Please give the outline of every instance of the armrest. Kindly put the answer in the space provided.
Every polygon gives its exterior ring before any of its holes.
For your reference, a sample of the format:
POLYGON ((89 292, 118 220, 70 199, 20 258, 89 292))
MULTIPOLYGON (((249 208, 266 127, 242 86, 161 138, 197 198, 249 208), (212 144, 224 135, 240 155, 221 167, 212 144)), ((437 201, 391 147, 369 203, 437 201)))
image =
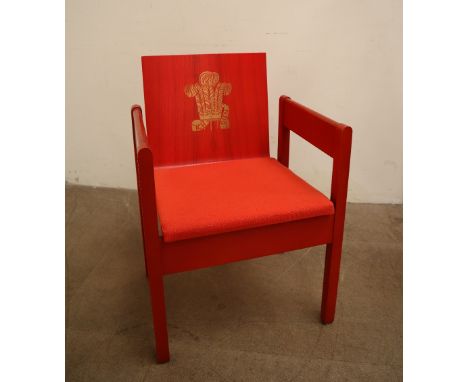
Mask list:
POLYGON ((131 113, 133 133, 134 144, 135 154, 141 150, 147 148, 149 149, 148 139, 147 136, 143 120, 141 106, 137 105, 132 105, 131 109, 131 113))
POLYGON ((148 196, 150 197, 155 195, 154 186, 154 176, 153 157, 151 149, 149 145, 147 136, 142 116, 142 111, 140 105, 133 105, 131 109, 132 126, 134 147, 135 161, 137 176, 138 190, 140 198, 148 196))
POLYGON ((157 220, 157 214, 155 190, 153 156, 152 151, 149 145, 142 115, 142 108, 138 105, 132 105, 131 110, 132 125, 134 148, 135 162, 140 211, 144 245, 146 256, 154 253, 159 243, 157 220))
POLYGON ((342 148, 342 143, 339 138, 344 134, 352 135, 352 129, 348 126, 334 121, 294 101, 286 96, 281 96, 279 102, 279 133, 279 145, 282 149, 278 154, 286 154, 285 148, 286 143, 283 139, 292 131, 328 155, 334 158, 339 154, 342 148))
POLYGON ((352 136, 352 131, 351 127, 345 125, 334 121, 292 100, 286 96, 281 96, 279 100, 278 155, 278 160, 287 167, 289 166, 289 151, 290 131, 292 131, 325 153, 333 158, 333 169, 331 191, 331 199, 335 206, 335 216, 341 220, 341 226, 344 222, 344 214, 346 205, 350 160, 352 136))

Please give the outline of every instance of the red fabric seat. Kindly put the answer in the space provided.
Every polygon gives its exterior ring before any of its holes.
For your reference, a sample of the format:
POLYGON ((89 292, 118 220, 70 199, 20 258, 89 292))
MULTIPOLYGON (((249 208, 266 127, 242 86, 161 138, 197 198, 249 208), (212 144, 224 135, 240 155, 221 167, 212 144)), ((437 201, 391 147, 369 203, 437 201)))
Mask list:
POLYGON ((169 242, 251 228, 332 214, 334 210, 333 204, 327 197, 300 178, 276 160, 268 157, 244 159, 176 167, 159 167, 154 169, 157 205, 159 218, 165 242, 169 242))

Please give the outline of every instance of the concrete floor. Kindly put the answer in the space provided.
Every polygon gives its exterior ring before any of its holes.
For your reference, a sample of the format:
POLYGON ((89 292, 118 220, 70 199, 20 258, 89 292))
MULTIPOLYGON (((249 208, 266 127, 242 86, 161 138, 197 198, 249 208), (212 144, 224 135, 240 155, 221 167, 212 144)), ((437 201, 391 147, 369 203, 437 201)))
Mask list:
POLYGON ((168 276, 165 280, 171 359, 168 364, 155 364, 149 292, 145 275, 136 191, 66 186, 66 381, 381 381, 402 381, 402 205, 349 204, 348 209, 336 320, 332 325, 323 326, 319 320, 325 247, 318 247, 207 269, 168 276))

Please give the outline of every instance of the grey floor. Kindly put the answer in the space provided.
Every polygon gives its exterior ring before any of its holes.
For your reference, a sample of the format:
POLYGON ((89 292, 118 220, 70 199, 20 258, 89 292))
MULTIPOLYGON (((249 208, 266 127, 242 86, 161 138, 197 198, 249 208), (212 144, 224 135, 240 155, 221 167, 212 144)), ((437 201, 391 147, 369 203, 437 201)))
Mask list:
POLYGON ((155 364, 149 292, 145 275, 136 191, 66 186, 66 381, 371 381, 402 381, 402 205, 349 204, 348 209, 336 320, 332 325, 323 326, 319 320, 324 254, 323 246, 202 270, 168 276, 165 280, 171 357, 169 364, 155 364))

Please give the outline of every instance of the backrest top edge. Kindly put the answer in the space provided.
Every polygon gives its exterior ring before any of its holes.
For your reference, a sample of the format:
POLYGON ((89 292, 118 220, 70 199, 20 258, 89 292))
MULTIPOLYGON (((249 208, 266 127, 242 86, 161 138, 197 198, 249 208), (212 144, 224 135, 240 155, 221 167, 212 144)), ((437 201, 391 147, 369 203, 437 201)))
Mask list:
POLYGON ((219 55, 266 55, 266 52, 241 52, 239 53, 233 52, 229 53, 207 53, 185 54, 175 54, 153 55, 145 55, 141 56, 141 59, 153 58, 162 57, 177 57, 198 56, 219 55))

